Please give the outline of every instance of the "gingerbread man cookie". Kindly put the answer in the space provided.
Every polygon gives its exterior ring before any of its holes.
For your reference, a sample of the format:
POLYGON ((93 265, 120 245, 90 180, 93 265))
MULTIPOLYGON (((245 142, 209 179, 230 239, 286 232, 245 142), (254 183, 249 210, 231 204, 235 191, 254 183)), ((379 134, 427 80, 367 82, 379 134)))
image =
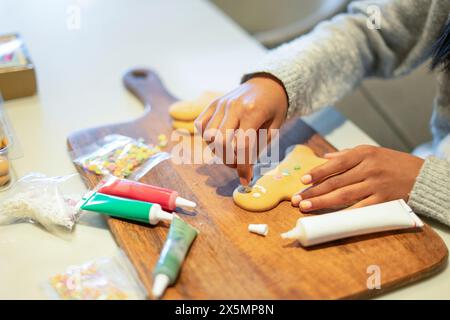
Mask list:
POLYGON ((276 207, 282 200, 290 200, 293 194, 308 186, 301 183, 300 178, 311 169, 327 161, 326 159, 317 157, 311 149, 304 145, 295 145, 292 150, 288 153, 283 161, 279 163, 277 167, 268 171, 254 182, 250 190, 243 190, 241 186, 235 189, 233 193, 233 200, 238 206, 246 210, 253 211, 266 211, 276 207))

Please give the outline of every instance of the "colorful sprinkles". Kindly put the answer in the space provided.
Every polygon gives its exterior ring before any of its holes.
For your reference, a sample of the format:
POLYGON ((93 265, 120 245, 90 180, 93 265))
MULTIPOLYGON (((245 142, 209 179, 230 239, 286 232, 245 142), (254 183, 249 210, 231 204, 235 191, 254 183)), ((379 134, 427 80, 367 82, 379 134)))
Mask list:
POLYGON ((124 178, 128 176, 139 166, 152 156, 160 152, 163 147, 167 146, 167 137, 163 134, 158 135, 158 145, 148 145, 142 142, 142 140, 133 140, 119 147, 113 149, 109 152, 101 154, 96 154, 83 160, 82 165, 84 169, 99 175, 110 174, 120 178, 124 178))
POLYGON ((159 135, 158 136, 158 142, 159 142, 158 146, 162 148, 166 147, 168 143, 168 140, 166 135, 165 134, 161 134, 159 135))
POLYGON ((61 299, 66 300, 124 300, 129 299, 128 294, 119 288, 102 274, 97 268, 96 264, 94 264, 82 269, 75 273, 69 272, 58 274, 50 278, 50 283, 61 299))
POLYGON ((282 179, 282 175, 278 174, 276 174, 273 176, 274 180, 281 180, 282 179))

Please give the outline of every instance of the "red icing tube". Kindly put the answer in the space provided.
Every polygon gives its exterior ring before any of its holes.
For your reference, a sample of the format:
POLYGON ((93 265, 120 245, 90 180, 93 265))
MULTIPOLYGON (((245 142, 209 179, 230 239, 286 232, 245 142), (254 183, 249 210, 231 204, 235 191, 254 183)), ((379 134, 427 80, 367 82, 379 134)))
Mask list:
POLYGON ((160 204, 164 210, 173 211, 177 207, 185 207, 192 208, 196 207, 196 203, 180 197, 176 191, 165 188, 159 187, 125 179, 121 179, 111 176, 100 187, 97 192, 114 196, 133 199, 148 202, 160 204))

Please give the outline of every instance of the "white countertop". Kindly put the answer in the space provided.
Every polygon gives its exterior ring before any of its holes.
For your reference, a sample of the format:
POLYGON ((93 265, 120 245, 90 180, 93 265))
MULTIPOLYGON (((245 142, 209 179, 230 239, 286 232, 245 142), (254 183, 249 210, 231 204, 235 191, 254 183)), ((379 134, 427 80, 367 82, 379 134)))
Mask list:
MULTIPOLYGON (((54 175, 64 175, 76 172, 66 152, 66 136, 74 130, 130 119, 139 115, 143 107, 122 87, 121 76, 129 68, 136 66, 148 66, 156 70, 172 93, 178 97, 191 98, 206 89, 227 91, 235 86, 246 67, 264 54, 266 50, 207 1, 170 1, 144 0, 137 1, 78 0, 42 1, 24 0, 0 0, 0 33, 18 32, 23 36, 37 69, 39 96, 6 102, 5 107, 21 145, 23 157, 13 161, 14 171, 20 177, 31 171, 54 175), (80 29, 70 27, 72 5, 77 5, 81 12, 80 29)), ((93 215, 82 220, 76 227, 71 240, 63 240, 33 225, 21 224, 0 227, 0 299, 42 299, 47 297, 40 287, 48 276, 63 271, 70 265, 79 264, 98 257, 112 256, 118 248, 101 217, 93 215)), ((324 112, 332 128, 324 126, 322 121, 311 119, 307 120, 339 149, 363 143, 376 143, 332 108, 324 112)), ((437 276, 386 295, 382 298, 450 298, 450 273, 448 269, 437 276)), ((81 193, 85 189, 80 179, 74 179, 70 191, 81 193)), ((449 230, 437 226, 436 230, 450 246, 449 230)))

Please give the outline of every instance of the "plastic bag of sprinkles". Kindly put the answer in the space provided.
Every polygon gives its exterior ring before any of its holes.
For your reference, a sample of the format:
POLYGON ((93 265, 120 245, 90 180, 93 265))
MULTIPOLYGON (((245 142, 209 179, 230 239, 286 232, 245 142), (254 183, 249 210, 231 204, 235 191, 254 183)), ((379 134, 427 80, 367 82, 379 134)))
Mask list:
POLYGON ((138 140, 122 135, 115 134, 106 136, 95 143, 83 148, 81 151, 83 155, 76 158, 74 162, 85 170, 100 175, 105 175, 110 174, 120 178, 126 178, 139 170, 141 176, 160 162, 171 157, 169 154, 160 150, 164 147, 168 141, 158 137, 159 145, 147 145, 142 140, 138 140), (146 172, 141 172, 144 167, 146 172))
POLYGON ((53 299, 70 300, 140 300, 146 298, 146 292, 135 271, 131 263, 123 252, 119 251, 120 253, 111 258, 101 258, 87 262, 78 266, 70 266, 63 272, 50 277, 48 281, 44 284, 44 288, 48 296, 53 299))

